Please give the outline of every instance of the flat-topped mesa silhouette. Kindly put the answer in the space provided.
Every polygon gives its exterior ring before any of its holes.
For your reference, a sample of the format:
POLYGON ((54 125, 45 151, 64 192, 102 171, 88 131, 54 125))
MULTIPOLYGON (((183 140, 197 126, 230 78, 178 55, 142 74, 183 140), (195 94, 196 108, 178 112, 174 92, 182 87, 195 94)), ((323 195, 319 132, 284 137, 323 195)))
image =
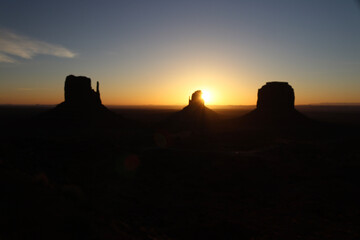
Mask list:
POLYGON ((295 97, 293 88, 286 82, 267 82, 263 87, 258 90, 257 109, 263 111, 289 111, 294 110, 294 103, 295 97))
POLYGON ((99 88, 99 82, 97 82, 97 88, 95 92, 91 86, 91 79, 83 76, 78 76, 70 75, 66 77, 64 91, 65 101, 57 106, 58 107, 54 108, 59 110, 62 108, 71 109, 77 112, 86 113, 90 111, 95 114, 99 114, 105 112, 110 112, 101 102, 99 88))
POLYGON ((309 123, 311 120, 296 110, 294 106, 295 96, 293 88, 286 82, 268 82, 258 90, 257 108, 239 119, 243 126, 253 126, 259 128, 270 128, 275 127, 286 128, 294 126, 300 126, 309 123))
POLYGON ((91 84, 91 79, 83 76, 78 76, 78 77, 71 75, 70 75, 66 77, 64 91, 65 89, 65 103, 69 104, 80 105, 101 105, 101 102, 99 88, 99 82, 97 82, 97 85, 96 92, 92 89, 91 84))
POLYGON ((83 76, 78 76, 70 75, 66 77, 64 89, 65 93, 64 92, 65 101, 61 103, 54 108, 45 113, 42 117, 52 119, 59 122, 65 122, 70 124, 74 123, 85 124, 92 123, 90 124, 115 120, 116 114, 111 111, 104 106, 101 102, 99 88, 99 82, 97 82, 97 87, 95 92, 91 86, 91 79, 83 76))

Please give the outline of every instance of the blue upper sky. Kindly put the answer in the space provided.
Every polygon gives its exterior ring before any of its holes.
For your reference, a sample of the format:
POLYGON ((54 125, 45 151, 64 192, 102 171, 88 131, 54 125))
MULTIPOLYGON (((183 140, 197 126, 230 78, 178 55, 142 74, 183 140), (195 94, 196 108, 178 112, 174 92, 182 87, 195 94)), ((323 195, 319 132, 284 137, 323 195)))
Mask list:
POLYGON ((63 99, 63 82, 67 74, 85 75, 100 83, 105 104, 186 104, 187 95, 198 88, 206 88, 213 93, 213 104, 254 104, 256 100, 256 90, 267 81, 287 81, 295 88, 297 104, 327 102, 360 102, 360 5, 354 0, 211 0, 173 1, 169 0, 89 1, 45 1, 3 0, 0 9, 0 103, 57 103, 63 99))

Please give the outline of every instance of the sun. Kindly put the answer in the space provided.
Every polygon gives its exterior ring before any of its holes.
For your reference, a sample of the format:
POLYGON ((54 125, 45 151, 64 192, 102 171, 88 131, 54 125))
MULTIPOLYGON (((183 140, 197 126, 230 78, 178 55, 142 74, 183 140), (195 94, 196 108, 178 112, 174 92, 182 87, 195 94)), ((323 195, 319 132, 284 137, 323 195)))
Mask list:
POLYGON ((209 91, 205 90, 201 90, 202 92, 202 99, 203 99, 205 103, 209 103, 211 100, 211 95, 209 91))

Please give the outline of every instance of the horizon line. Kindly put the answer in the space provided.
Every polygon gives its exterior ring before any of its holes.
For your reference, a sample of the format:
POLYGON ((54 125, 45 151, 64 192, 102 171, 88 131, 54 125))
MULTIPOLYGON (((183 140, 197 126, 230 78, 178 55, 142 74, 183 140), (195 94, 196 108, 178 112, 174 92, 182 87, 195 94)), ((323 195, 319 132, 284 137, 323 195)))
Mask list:
MULTIPOLYGON (((187 106, 187 104, 103 104, 104 106, 113 107, 178 107, 187 106)), ((344 103, 340 102, 328 103, 324 102, 326 103, 317 103, 299 104, 295 104, 295 106, 360 106, 360 102, 344 103)), ((256 104, 205 104, 206 106, 211 107, 251 107, 255 106, 256 108, 256 104)), ((56 106, 59 104, 16 104, 6 103, 4 104, 0 104, 1 107, 6 106, 26 106, 31 107, 29 106, 46 107, 56 106)))

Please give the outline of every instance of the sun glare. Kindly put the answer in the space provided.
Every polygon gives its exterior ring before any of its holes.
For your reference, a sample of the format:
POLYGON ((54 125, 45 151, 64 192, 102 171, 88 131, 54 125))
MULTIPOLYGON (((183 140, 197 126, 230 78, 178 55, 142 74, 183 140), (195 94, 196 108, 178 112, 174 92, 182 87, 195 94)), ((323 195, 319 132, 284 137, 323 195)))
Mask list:
POLYGON ((205 103, 209 103, 211 100, 211 96, 210 92, 206 90, 202 90, 202 99, 203 99, 205 103))

